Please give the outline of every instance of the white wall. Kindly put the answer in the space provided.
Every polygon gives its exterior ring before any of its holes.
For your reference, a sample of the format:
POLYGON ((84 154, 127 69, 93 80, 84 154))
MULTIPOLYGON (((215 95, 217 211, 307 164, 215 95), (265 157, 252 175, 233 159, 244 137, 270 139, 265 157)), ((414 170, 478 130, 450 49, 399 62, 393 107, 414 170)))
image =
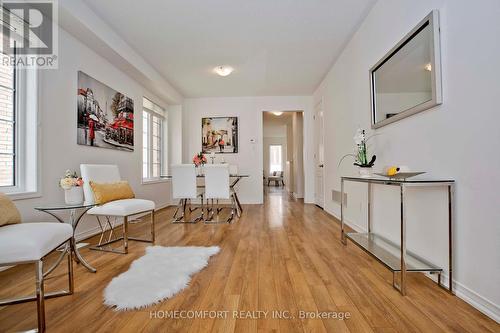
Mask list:
MULTIPOLYGON (((168 107, 165 103, 147 92, 139 84, 63 30, 59 30, 59 70, 41 70, 41 98, 39 107, 41 126, 41 175, 42 185, 40 198, 15 201, 21 212, 24 221, 42 221, 53 220, 49 215, 33 210, 35 206, 64 202, 64 192, 57 184, 66 169, 78 170, 81 163, 111 163, 119 166, 122 177, 129 181, 135 192, 137 197, 154 200, 158 208, 170 204, 170 183, 161 183, 146 185, 141 185, 142 163, 142 98, 145 95, 163 107, 168 107), (77 145, 76 109, 77 73, 80 70, 107 85, 133 98, 136 113, 135 122, 134 152, 129 152, 77 145)), ((89 218, 80 224, 78 234, 87 235, 96 229, 95 218, 89 218)), ((180 128, 180 119, 176 114, 169 127, 173 127, 176 120, 180 128)))
POLYGON ((223 156, 226 162, 238 165, 241 173, 249 174, 251 178, 242 180, 239 185, 239 195, 242 202, 256 204, 263 202, 262 180, 263 170, 263 111, 282 110, 304 110, 304 145, 309 148, 304 150, 304 161, 308 161, 304 167, 305 172, 305 202, 312 202, 314 195, 312 152, 312 96, 280 96, 272 97, 267 97, 192 98, 184 100, 183 111, 183 158, 184 162, 190 163, 192 156, 197 152, 201 151, 201 118, 209 116, 237 116, 239 127, 239 154, 217 154, 217 162, 223 156), (255 144, 249 141, 255 139, 255 144))
POLYGON ((281 123, 271 123, 268 121, 264 120, 263 129, 263 136, 266 137, 275 137, 286 138, 286 124, 285 122, 281 123))
MULTIPOLYGON (((182 105, 173 105, 167 107, 168 119, 167 118, 169 127, 168 130, 168 146, 169 150, 168 155, 168 164, 178 164, 182 163, 182 105)), ((166 172, 169 170, 167 165, 167 170, 164 171, 166 172)))
MULTIPOLYGON (((356 172, 350 163, 344 163, 339 170, 337 166, 340 157, 353 149, 352 137, 357 127, 370 128, 370 116, 369 69, 432 9, 439 9, 441 16, 441 31, 444 104, 379 129, 372 148, 377 155, 376 171, 388 164, 407 164, 414 170, 428 171, 428 177, 451 177, 457 181, 454 233, 454 276, 457 286, 457 294, 499 321, 500 287, 500 209, 499 202, 500 166, 500 118, 498 98, 500 94, 500 45, 497 41, 500 34, 500 2, 496 0, 469 1, 463 0, 380 0, 374 7, 313 96, 316 101, 324 97, 325 127, 325 173, 325 209, 338 217, 340 209, 331 199, 331 189, 340 190, 340 175, 356 172)), ((409 192, 408 239, 411 248, 442 264, 446 261, 446 196, 438 188, 427 192, 413 191, 409 192)), ((394 238, 391 228, 398 228, 398 193, 376 186, 374 193, 374 224, 378 231, 394 238)), ((364 186, 348 186, 347 219, 363 227, 366 223, 365 190, 364 186)))

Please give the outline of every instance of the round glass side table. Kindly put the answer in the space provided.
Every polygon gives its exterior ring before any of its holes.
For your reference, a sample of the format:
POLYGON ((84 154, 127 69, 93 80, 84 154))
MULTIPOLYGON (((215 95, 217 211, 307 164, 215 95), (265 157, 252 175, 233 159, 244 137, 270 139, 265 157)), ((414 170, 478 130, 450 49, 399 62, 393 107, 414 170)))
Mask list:
POLYGON ((78 225, 82 218, 88 210, 95 206, 95 204, 85 204, 69 205, 62 203, 63 204, 58 204, 35 207, 36 210, 44 212, 52 216, 57 219, 61 223, 66 223, 70 224, 73 228, 72 249, 74 256, 75 260, 80 263, 90 271, 94 273, 96 272, 96 269, 89 264, 82 256, 80 253, 75 240, 75 232, 78 225), (57 214, 57 212, 69 212, 69 218, 66 222, 64 218, 57 214))

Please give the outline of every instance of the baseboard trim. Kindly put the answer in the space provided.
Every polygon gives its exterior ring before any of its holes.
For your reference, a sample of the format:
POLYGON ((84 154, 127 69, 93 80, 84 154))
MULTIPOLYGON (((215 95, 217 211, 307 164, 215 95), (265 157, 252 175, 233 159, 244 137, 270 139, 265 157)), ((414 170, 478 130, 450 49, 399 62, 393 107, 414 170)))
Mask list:
MULTIPOLYGON (((362 226, 354 222, 347 219, 344 219, 344 223, 351 228, 357 232, 367 232, 367 230, 362 226)), ((340 222, 340 216, 339 216, 334 212, 324 209, 325 212, 332 216, 340 222)))
POLYGON ((474 291, 462 284, 454 280, 453 282, 454 284, 456 295, 475 308, 498 323, 500 324, 500 309, 499 305, 495 304, 483 296, 480 295, 474 291))
MULTIPOLYGON (((468 287, 457 281, 453 279, 453 286, 455 291, 455 295, 469 304, 473 307, 498 323, 500 323, 500 307, 483 296, 477 293, 468 287)), ((357 232, 367 232, 364 228, 359 225, 348 220, 344 220, 345 224, 353 229, 357 232)), ((336 213, 325 209, 324 211, 328 214, 332 216, 340 222, 340 217, 336 213)), ((448 280, 447 275, 443 273, 442 278, 443 284, 447 285, 448 280)), ((435 277, 429 274, 423 274, 427 277, 435 281, 435 277)))

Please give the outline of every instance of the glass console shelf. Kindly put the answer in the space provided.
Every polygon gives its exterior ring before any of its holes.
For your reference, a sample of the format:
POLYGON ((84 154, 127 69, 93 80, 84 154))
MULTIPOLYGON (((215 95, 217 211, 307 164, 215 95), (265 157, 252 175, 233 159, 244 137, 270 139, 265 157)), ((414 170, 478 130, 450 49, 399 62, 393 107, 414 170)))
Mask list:
MULTIPOLYGON (((374 233, 346 233, 347 238, 364 250, 369 253, 393 272, 400 272, 401 268, 400 247, 397 245, 374 233)), ((441 272, 444 270, 407 251, 406 256, 406 270, 409 272, 441 272)))
POLYGON ((406 295, 406 272, 427 272, 438 275, 437 284, 441 287, 447 288, 449 292, 453 293, 452 267, 453 259, 452 233, 453 221, 454 191, 455 182, 451 179, 433 179, 421 176, 404 179, 393 179, 380 176, 360 177, 351 177, 343 176, 341 180, 341 242, 346 246, 349 239, 392 271, 393 275, 393 285, 402 295, 406 295), (415 188, 436 187, 437 185, 446 189, 448 201, 447 205, 448 215, 447 223, 448 227, 448 271, 448 286, 444 286, 441 281, 442 268, 432 264, 407 250, 407 218, 406 197, 408 188, 415 188), (399 233, 401 237, 398 245, 378 235, 371 232, 372 208, 372 184, 399 187, 400 195, 400 228, 399 233), (344 182, 367 183, 367 233, 346 233, 344 217, 344 182), (396 282, 396 274, 399 274, 399 283, 396 282))

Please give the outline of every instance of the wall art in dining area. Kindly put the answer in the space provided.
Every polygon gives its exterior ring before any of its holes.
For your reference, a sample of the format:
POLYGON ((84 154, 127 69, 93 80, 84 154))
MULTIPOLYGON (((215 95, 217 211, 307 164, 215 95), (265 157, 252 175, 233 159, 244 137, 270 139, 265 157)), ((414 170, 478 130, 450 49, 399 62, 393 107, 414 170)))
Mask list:
POLYGON ((93 78, 79 70, 78 75, 77 106, 77 144, 82 145, 128 151, 134 151, 134 104, 132 99, 93 78))
POLYGON ((238 153, 238 117, 210 117, 208 118, 202 118, 202 153, 238 153))

